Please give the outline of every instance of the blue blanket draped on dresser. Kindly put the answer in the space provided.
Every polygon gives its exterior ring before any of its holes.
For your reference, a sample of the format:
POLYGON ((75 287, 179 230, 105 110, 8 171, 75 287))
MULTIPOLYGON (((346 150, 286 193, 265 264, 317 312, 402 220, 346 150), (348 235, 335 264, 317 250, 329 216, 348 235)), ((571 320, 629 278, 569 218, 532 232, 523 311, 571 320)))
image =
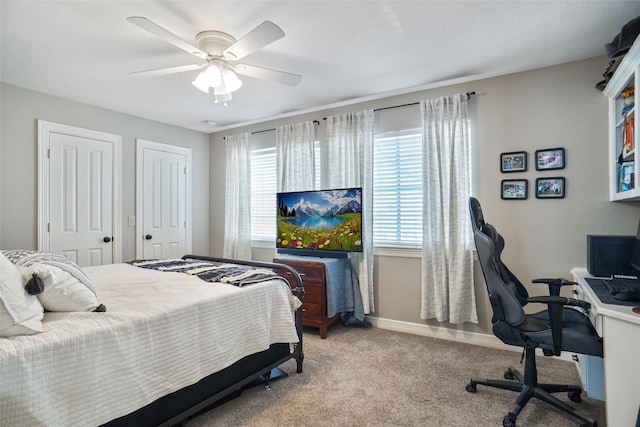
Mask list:
POLYGON ((350 259, 346 258, 328 258, 288 255, 285 254, 278 254, 279 258, 325 263, 327 298, 327 316, 332 317, 339 313, 343 321, 349 326, 355 326, 353 319, 363 323, 365 317, 362 299, 360 291, 358 277, 351 267, 350 259))

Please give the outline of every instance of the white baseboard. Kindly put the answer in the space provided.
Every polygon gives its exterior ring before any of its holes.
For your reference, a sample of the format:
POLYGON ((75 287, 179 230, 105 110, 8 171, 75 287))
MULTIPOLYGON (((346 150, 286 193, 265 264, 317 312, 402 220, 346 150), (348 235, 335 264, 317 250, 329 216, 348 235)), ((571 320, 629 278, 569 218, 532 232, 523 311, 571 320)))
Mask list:
MULTIPOLYGON (((493 335, 483 333, 455 330, 444 327, 426 325, 375 317, 367 316, 366 319, 375 327, 383 329, 423 336, 477 345, 492 348, 517 352, 522 352, 522 348, 505 344, 493 335)), ((568 353, 564 352, 558 358, 568 361, 572 361, 572 355, 568 353)), ((542 355, 541 349, 536 354, 542 355)))

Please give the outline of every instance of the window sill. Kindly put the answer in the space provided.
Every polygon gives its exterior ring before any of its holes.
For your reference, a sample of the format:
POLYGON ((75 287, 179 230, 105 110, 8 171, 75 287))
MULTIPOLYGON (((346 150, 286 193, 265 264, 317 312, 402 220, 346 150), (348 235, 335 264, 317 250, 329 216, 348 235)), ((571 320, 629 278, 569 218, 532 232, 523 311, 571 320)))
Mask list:
POLYGON ((422 248, 391 247, 387 247, 379 246, 374 248, 374 255, 377 256, 392 257, 415 258, 422 258, 422 248))
POLYGON ((251 243, 251 247, 254 248, 271 249, 275 249, 275 242, 272 240, 252 240, 251 243))

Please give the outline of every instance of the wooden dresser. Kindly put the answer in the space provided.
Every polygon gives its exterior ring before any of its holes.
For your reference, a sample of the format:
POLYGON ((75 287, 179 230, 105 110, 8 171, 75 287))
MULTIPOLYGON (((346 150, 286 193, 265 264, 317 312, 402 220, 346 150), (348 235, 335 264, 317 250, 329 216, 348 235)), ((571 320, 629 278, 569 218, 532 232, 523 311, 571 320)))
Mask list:
MULTIPOLYGON (((340 321, 340 313, 331 318, 327 318, 327 303, 326 274, 325 265, 321 262, 305 261, 282 258, 274 258, 272 262, 285 264, 295 269, 300 275, 303 282, 305 293, 303 305, 303 325, 318 328, 322 339, 326 339, 328 327, 340 321)), ((286 272, 278 272, 289 282, 290 286, 295 287, 295 282, 290 281, 286 272)))

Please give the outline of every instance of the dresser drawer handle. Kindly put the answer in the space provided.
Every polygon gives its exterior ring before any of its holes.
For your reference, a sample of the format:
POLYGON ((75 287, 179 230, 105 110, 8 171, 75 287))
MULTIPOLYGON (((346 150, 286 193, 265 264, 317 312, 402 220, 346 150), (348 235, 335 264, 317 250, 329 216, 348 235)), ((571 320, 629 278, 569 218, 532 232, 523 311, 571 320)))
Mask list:
MULTIPOLYGON (((300 277, 301 275, 301 277, 304 276, 306 275, 303 273, 298 273, 300 277)), ((292 273, 288 271, 285 273, 288 275, 292 275, 292 273)))

